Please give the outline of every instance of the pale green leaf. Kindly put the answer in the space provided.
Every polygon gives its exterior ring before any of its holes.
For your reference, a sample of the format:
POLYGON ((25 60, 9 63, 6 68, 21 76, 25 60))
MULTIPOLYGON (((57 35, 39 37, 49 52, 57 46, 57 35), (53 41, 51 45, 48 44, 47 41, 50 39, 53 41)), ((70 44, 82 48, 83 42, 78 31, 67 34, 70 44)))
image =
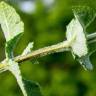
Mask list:
POLYGON ((5 36, 7 42, 8 41, 12 39, 16 36, 23 32, 24 30, 24 25, 20 18, 20 17, 17 13, 13 7, 4 2, 1 2, 0 5, 0 23, 5 36))

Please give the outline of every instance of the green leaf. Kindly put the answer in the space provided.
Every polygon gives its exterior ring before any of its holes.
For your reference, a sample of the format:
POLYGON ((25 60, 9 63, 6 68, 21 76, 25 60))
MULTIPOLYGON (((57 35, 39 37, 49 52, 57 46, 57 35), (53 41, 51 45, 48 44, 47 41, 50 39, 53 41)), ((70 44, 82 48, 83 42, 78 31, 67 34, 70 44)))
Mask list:
POLYGON ((33 81, 31 81, 23 79, 24 85, 28 96, 43 96, 40 90, 40 88, 39 84, 33 81))
POLYGON ((6 57, 10 58, 11 57, 12 59, 12 52, 15 45, 18 40, 18 38, 22 35, 20 34, 24 32, 24 25, 20 18, 20 17, 17 13, 13 7, 4 2, 1 2, 0 5, 0 21, 1 27, 5 36, 6 40, 6 57))
POLYGON ((88 27, 93 20, 95 19, 96 15, 95 9, 94 11, 92 8, 91 8, 87 6, 74 6, 73 8, 73 12, 76 18, 78 18, 79 22, 81 23, 84 28, 88 27))

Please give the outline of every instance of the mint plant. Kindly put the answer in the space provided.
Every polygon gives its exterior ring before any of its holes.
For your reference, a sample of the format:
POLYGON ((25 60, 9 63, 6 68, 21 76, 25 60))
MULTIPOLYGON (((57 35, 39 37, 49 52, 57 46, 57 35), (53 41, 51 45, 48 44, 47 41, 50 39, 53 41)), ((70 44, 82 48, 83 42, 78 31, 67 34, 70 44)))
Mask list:
POLYGON ((24 24, 21 20, 20 17, 13 7, 4 2, 0 2, 0 21, 1 27, 3 31, 6 41, 5 48, 5 52, 6 58, 0 64, 0 71, 1 73, 8 70, 9 71, 13 74, 17 81, 18 85, 19 85, 24 96, 43 96, 40 90, 40 87, 38 83, 24 79, 24 77, 22 77, 20 68, 19 67, 20 62, 27 60, 44 56, 50 54, 58 52, 67 51, 71 51, 75 59, 79 61, 82 66, 87 70, 92 70, 93 68, 92 64, 91 64, 89 56, 90 56, 90 53, 88 47, 89 46, 88 42, 90 41, 90 42, 94 41, 95 37, 96 37, 96 33, 94 33, 87 35, 86 30, 86 29, 95 18, 96 16, 96 14, 94 10, 86 6, 77 6, 73 7, 74 18, 71 21, 67 26, 66 34, 67 40, 59 43, 58 44, 42 48, 31 52, 31 50, 33 47, 33 42, 29 43, 27 47, 24 50, 20 56, 14 57, 14 49, 16 46, 16 45, 24 31, 24 24))

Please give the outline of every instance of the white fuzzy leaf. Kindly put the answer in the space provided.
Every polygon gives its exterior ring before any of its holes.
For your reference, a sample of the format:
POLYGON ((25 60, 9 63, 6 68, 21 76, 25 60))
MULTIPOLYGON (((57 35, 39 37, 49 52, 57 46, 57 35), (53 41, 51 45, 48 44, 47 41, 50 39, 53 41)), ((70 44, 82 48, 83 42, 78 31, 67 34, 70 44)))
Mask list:
POLYGON ((12 39, 16 36, 23 32, 24 30, 24 25, 22 21, 21 22, 20 17, 17 13, 14 8, 4 2, 1 2, 0 5, 0 21, 1 27, 4 33, 6 40, 7 41, 11 40, 12 39))
POLYGON ((88 52, 87 44, 87 40, 85 34, 83 26, 81 24, 77 18, 73 19, 72 20, 67 27, 67 33, 66 34, 67 40, 71 40, 69 39, 72 38, 72 37, 75 33, 76 37, 73 43, 70 45, 72 49, 73 56, 76 57, 77 55, 78 58, 77 59, 84 68, 84 69, 88 70, 92 70, 93 68, 93 67, 89 59, 88 52))
POLYGON ((67 40, 71 40, 69 39, 72 38, 73 34, 76 34, 76 38, 72 44, 71 46, 72 48, 73 53, 79 57, 85 56, 88 52, 87 44, 85 34, 83 28, 78 20, 79 19, 73 19, 67 27, 67 31, 66 36, 67 36, 67 40))

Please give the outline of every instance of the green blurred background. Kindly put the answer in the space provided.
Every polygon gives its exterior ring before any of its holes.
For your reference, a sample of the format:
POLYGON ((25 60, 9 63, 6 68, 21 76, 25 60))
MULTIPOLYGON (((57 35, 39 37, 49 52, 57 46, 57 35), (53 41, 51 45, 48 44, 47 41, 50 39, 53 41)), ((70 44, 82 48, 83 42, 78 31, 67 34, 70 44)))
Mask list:
MULTIPOLYGON (((25 26, 25 29, 24 34, 20 40, 14 52, 16 56, 17 55, 21 54, 23 50, 27 45, 30 42, 34 42, 34 46, 33 50, 39 49, 40 48, 58 43, 65 40, 66 39, 65 34, 66 30, 66 26, 70 21, 73 17, 72 8, 72 6, 77 5, 86 5, 96 9, 96 1, 90 0, 4 0, 13 6, 17 11, 24 22, 25 26)), ((94 66, 94 70, 92 71, 85 71, 79 63, 73 59, 72 54, 69 52, 60 52, 62 53, 57 53, 40 58, 29 61, 23 62, 21 65, 22 75, 27 79, 39 82, 41 86, 41 91, 43 92, 44 96, 96 96, 96 64, 95 66, 96 60, 96 54, 91 55, 91 60, 94 66)), ((22 94, 19 88, 13 75, 9 72, 5 72, 1 74, 0 75, 0 96, 22 96, 22 94)), ((3 60, 5 57, 4 53, 5 39, 3 35, 2 30, 0 30, 0 60, 3 60)), ((96 31, 96 20, 88 27, 87 32, 87 34, 96 31)), ((91 46, 91 48, 96 48, 95 43, 89 46, 91 46)))

